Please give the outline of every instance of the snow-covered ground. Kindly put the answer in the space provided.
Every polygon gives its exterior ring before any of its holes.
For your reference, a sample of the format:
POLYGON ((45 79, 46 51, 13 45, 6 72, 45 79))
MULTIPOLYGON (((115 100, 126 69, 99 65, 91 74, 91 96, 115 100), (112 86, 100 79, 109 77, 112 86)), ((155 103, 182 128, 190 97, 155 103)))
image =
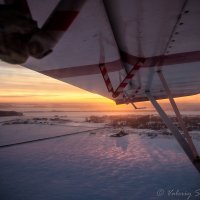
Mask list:
MULTIPOLYGON (((13 117, 1 118, 0 129, 0 146, 43 138, 69 134, 68 136, 4 148, 0 148, 0 200, 135 200, 174 199, 178 200, 195 199, 200 199, 200 174, 198 173, 177 143, 173 136, 161 135, 154 137, 150 137, 146 134, 151 130, 142 130, 126 128, 129 135, 119 138, 109 137, 120 130, 109 127, 104 128, 105 124, 94 124, 81 121, 61 123, 57 121, 41 120, 31 120, 29 115, 23 117, 13 117), (12 124, 2 125, 9 122, 17 121, 18 120, 29 120, 27 124, 12 124), (71 134, 79 132, 81 134, 71 134)), ((200 142, 199 137, 195 137, 194 141, 200 152, 200 142)), ((194 132, 195 135, 199 135, 199 132, 194 132)))

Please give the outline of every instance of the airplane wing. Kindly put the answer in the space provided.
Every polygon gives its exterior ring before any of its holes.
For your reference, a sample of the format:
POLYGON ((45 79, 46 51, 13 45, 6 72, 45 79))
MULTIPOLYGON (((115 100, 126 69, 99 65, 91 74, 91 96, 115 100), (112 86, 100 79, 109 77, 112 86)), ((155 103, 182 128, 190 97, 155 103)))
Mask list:
POLYGON ((7 5, 11 4, 23 14, 4 7, 9 12, 16 16, 19 20, 13 19, 6 11, 0 12, 0 41, 0 57, 15 63, 26 61, 23 65, 35 71, 95 93, 99 94, 114 100, 117 104, 130 103, 149 100, 158 112, 168 128, 173 134, 191 161, 200 173, 200 157, 185 126, 173 97, 178 97, 196 94, 200 93, 200 37, 200 0, 175 0, 171 1, 161 0, 69 0, 49 0, 37 1, 25 0, 5 0, 7 5), (183 133, 175 126, 156 100, 156 99, 168 98, 176 115, 183 133), (14 42, 16 38, 21 43, 21 47, 14 42), (7 23, 1 20, 1 16, 6 17, 7 23), (17 28, 18 34, 14 34, 17 28), (35 25, 37 21, 39 28, 35 25))
MULTIPOLYGON (((118 103, 125 103, 143 101, 147 100, 145 92, 151 90, 151 94, 157 99, 165 98, 166 94, 156 72, 162 70, 174 97, 184 96, 196 94, 200 93, 200 71, 199 67, 200 61, 200 26, 199 22, 200 16, 200 4, 199 0, 192 0, 188 1, 182 0, 169 1, 163 0, 143 1, 137 0, 87 0, 77 16, 69 28, 58 42, 51 53, 41 59, 31 57, 25 62, 24 66, 38 72, 73 85, 91 92, 96 93, 114 100, 118 103), (129 80, 127 78, 134 67, 142 58, 142 63, 134 72, 129 80), (112 94, 118 87, 119 91, 117 95, 112 94), (101 67, 102 65, 106 70, 103 75, 101 67), (120 85, 125 78, 126 84, 120 85), (123 86, 120 90, 118 86, 123 86), (110 79, 107 82, 106 77, 110 79)), ((33 19, 37 21, 40 28, 43 25, 59 1, 55 0, 33 1, 27 0, 33 19)), ((59 17, 54 23, 59 25, 59 20, 65 20, 59 17)))

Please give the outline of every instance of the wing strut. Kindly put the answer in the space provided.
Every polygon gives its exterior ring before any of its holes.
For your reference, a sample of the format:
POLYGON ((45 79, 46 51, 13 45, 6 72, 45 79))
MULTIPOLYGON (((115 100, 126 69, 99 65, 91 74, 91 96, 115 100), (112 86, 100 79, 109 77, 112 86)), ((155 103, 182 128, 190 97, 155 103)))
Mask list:
POLYGON ((137 107, 132 101, 131 104, 136 110, 139 109, 145 109, 147 107, 137 107))
POLYGON ((153 96, 152 96, 150 91, 146 91, 146 95, 147 97, 151 102, 154 107, 157 111, 164 122, 168 128, 173 134, 180 145, 183 149, 186 154, 198 171, 200 172, 200 158, 195 146, 186 128, 183 120, 177 106, 170 90, 162 72, 162 71, 159 70, 158 73, 159 76, 164 88, 165 89, 169 99, 171 105, 175 113, 182 130, 183 130, 183 135, 179 130, 173 123, 165 112, 153 96))
POLYGON ((133 65, 132 69, 128 72, 124 79, 123 79, 119 85, 116 90, 114 90, 111 82, 106 68, 105 65, 101 64, 99 64, 99 67, 104 80, 106 85, 109 92, 112 92, 112 97, 115 98, 119 96, 119 95, 123 93, 123 91, 125 88, 135 75, 136 73, 139 69, 144 63, 144 59, 140 59, 135 65, 133 65))
POLYGON ((195 157, 196 156, 197 158, 198 154, 198 153, 192 141, 191 136, 190 136, 183 120, 180 112, 173 97, 169 87, 161 70, 159 70, 158 73, 160 79, 167 94, 171 105, 175 113, 181 128, 184 134, 184 135, 188 142, 191 147, 192 150, 195 157))

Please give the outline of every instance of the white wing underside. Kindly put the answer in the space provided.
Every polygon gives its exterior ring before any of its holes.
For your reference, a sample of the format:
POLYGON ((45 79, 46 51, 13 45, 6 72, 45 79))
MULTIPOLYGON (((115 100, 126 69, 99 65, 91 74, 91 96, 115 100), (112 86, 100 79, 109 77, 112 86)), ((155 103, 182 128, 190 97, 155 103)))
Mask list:
MULTIPOLYGON (((196 94, 200 92, 200 32, 200 0, 191 0, 186 3, 182 0, 169 1, 163 0, 107 0, 103 2, 102 0, 88 0, 75 20, 55 47, 52 53, 42 59, 28 58, 30 59, 23 65, 31 69, 97 94, 113 99, 111 93, 109 93, 99 69, 99 63, 105 63, 114 89, 119 85, 121 81, 136 62, 138 58, 146 58, 144 65, 137 72, 128 86, 124 90, 135 102, 147 100, 145 93, 146 90, 151 90, 152 95, 158 99, 167 97, 163 89, 156 71, 161 68, 164 75, 174 96, 184 96, 196 94), (160 61, 162 57, 162 64, 160 61)), ((33 1, 29 0, 28 2, 34 19, 38 21, 39 27, 43 24, 58 2, 58 0, 33 1)), ((119 102, 124 98, 120 95, 117 99, 119 102)))

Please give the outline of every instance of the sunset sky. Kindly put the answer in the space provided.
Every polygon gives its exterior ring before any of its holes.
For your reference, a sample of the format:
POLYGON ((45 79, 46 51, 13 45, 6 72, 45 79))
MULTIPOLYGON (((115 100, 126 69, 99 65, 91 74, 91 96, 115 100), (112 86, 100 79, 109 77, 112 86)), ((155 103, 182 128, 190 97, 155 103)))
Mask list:
MULTIPOLYGON (((11 65, 6 63, 0 62, 0 79, 1 83, 0 92, 0 103, 71 103, 76 104, 81 106, 90 105, 97 108, 104 109, 127 109, 129 110, 133 108, 130 105, 116 106, 114 102, 97 94, 93 94, 73 86, 54 79, 48 77, 33 71, 17 65, 11 65)), ((181 105, 192 107, 200 103, 200 95, 193 96, 176 99, 180 106, 181 105)), ((139 106, 149 106, 149 103, 139 103, 139 106)), ((167 101, 163 101, 164 103, 167 101)))

